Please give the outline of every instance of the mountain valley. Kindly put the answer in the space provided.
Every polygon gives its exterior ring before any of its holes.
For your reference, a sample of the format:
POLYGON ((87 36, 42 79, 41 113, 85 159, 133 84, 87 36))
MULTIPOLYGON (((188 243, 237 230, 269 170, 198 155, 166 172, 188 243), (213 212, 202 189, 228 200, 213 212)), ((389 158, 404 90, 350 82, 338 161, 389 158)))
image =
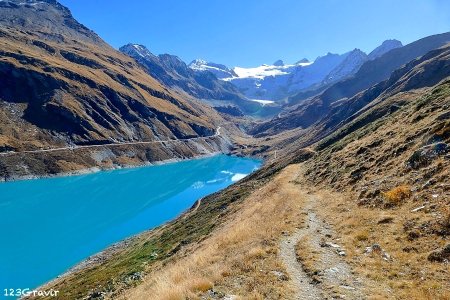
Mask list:
MULTIPOLYGON (((173 220, 125 239, 84 260, 38 289, 59 291, 58 299, 428 299, 449 299, 450 223, 450 33, 435 34, 404 45, 398 40, 387 40, 368 54, 358 49, 341 54, 329 53, 314 60, 302 59, 294 64, 286 64, 281 60, 254 68, 232 67, 197 59, 188 64, 173 54, 155 55, 142 44, 129 43, 116 50, 94 32, 77 21, 66 7, 55 0, 0 0, 0 181, 7 181, 78 174, 183 160, 223 154, 262 161, 261 167, 250 174, 231 173, 217 165, 214 173, 232 178, 228 187, 200 195, 192 207, 173 220)), ((188 185, 193 196, 203 184, 219 181, 216 177, 188 184, 188 171, 173 172, 179 183, 188 185)), ((23 299, 56 299, 29 295, 23 299)), ((128 185, 115 175, 117 185, 128 185)), ((153 192, 142 188, 146 198, 153 192)), ((196 172, 205 175, 206 166, 196 172)), ((97 192, 109 186, 96 186, 97 192)))

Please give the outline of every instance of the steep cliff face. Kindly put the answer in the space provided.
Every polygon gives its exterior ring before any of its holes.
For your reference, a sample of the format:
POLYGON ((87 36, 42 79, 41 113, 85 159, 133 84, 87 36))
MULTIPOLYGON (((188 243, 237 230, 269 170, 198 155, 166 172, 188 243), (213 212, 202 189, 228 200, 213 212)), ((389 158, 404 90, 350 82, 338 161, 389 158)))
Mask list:
POLYGON ((0 135, 3 148, 24 149, 32 149, 54 145, 79 144, 98 144, 116 141, 150 140, 184 138, 213 135, 215 131, 217 121, 220 117, 211 109, 191 99, 187 100, 166 88, 148 74, 131 58, 115 50, 103 41, 94 33, 73 19, 68 9, 54 1, 1 1, 0 7, 0 109, 2 114, 0 135))
POLYGON ((33 33, 36 37, 57 42, 74 41, 82 41, 91 43, 95 43, 102 46, 108 45, 97 36, 93 31, 81 24, 73 18, 70 11, 56 0, 4 0, 0 2, 0 22, 3 28, 10 28, 19 29, 25 33, 33 33))

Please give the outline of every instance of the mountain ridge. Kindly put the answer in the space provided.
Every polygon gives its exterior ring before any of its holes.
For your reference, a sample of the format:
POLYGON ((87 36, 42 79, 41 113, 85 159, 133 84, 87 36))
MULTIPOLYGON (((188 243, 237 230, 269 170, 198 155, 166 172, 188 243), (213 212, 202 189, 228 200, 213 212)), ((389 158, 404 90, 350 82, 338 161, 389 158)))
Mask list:
POLYGON ((167 54, 153 55, 145 46, 136 44, 128 44, 119 48, 120 51, 133 58, 141 64, 148 74, 157 79, 160 83, 172 88, 181 90, 198 99, 201 99, 209 102, 213 105, 225 106, 232 104, 245 111, 251 105, 243 95, 231 84, 220 80, 211 72, 195 72, 178 57, 174 55, 167 54))
POLYGON ((328 53, 327 55, 318 58, 312 63, 305 59, 300 60, 295 65, 287 65, 281 60, 277 60, 273 65, 264 65, 252 68, 243 68, 237 67, 230 69, 224 65, 209 63, 199 58, 189 65, 196 71, 201 72, 209 68, 213 65, 220 66, 220 79, 233 83, 246 96, 251 99, 282 101, 287 97, 299 92, 314 89, 319 89, 322 87, 346 78, 356 73, 363 64, 367 61, 378 57, 391 50, 402 46, 401 42, 394 40, 386 40, 383 44, 379 46, 368 55, 357 49, 348 52, 341 55, 328 53), (330 65, 326 65, 326 61, 330 61, 330 65), (336 65, 337 59, 340 60, 336 65))
POLYGON ((283 128, 282 130, 292 129, 296 127, 301 127, 305 128, 321 120, 332 108, 334 102, 351 97, 360 92, 382 81, 387 80, 393 71, 416 58, 424 55, 428 52, 432 50, 443 46, 450 42, 450 33, 445 33, 424 38, 399 48, 394 49, 371 61, 368 61, 361 66, 357 73, 347 79, 335 83, 328 87, 318 95, 305 100, 302 94, 299 99, 294 96, 290 98, 291 107, 286 108, 286 111, 281 118, 276 118, 256 126, 251 132, 254 134, 263 134, 266 129, 274 130, 276 128, 283 128))

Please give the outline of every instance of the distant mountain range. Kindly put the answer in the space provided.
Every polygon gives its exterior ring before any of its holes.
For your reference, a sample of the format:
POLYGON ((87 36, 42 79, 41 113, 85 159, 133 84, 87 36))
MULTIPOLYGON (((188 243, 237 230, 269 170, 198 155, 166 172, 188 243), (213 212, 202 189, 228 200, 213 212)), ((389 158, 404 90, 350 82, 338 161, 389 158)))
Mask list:
POLYGON ((230 76, 234 72, 221 65, 211 64, 211 67, 202 61, 196 61, 196 63, 203 66, 201 71, 192 64, 189 66, 178 57, 174 55, 167 54, 153 55, 145 46, 136 44, 128 44, 118 49, 123 53, 135 59, 146 71, 150 75, 155 78, 162 84, 180 92, 184 92, 211 105, 219 112, 239 116, 246 114, 253 114, 262 108, 259 104, 248 100, 239 90, 235 85, 226 81, 217 79, 228 71, 230 76))
MULTIPOLYGON (((336 82, 314 97, 306 99, 304 94, 299 94, 290 98, 290 106, 284 108, 283 113, 277 117, 269 121, 257 125, 251 130, 252 134, 259 135, 269 135, 283 131, 299 127, 306 128, 318 122, 338 106, 342 110, 346 110, 345 117, 348 117, 367 104, 367 100, 359 100, 360 104, 356 105, 351 99, 355 97, 360 97, 359 93, 366 90, 363 95, 369 98, 373 97, 374 92, 373 87, 377 84, 395 76, 394 71, 411 61, 417 59, 426 54, 430 51, 444 46, 450 42, 450 33, 444 33, 427 37, 411 43, 405 46, 394 49, 363 64, 355 74, 347 79, 336 82)), ((437 73, 435 77, 439 77, 437 73)), ((419 80, 417 76, 415 80, 419 80)))
POLYGON ((304 58, 292 65, 286 65, 282 60, 278 60, 271 65, 264 65, 252 68, 235 67, 231 68, 224 65, 199 59, 194 60, 188 65, 175 55, 167 54, 154 55, 144 45, 136 44, 129 44, 118 49, 133 58, 153 77, 163 84, 179 91, 183 91, 196 98, 207 102, 224 114, 228 112, 233 115, 252 114, 268 115, 275 114, 280 111, 280 105, 271 106, 271 102, 276 103, 305 91, 313 94, 317 94, 333 83, 354 75, 365 62, 375 59, 395 48, 403 47, 400 41, 394 40, 388 40, 367 55, 358 48, 341 55, 329 53, 311 62, 304 58))
POLYGON ((299 92, 308 90, 319 89, 332 83, 349 77, 356 73, 365 62, 375 59, 396 48, 402 47, 402 42, 395 40, 387 40, 369 54, 368 55, 359 49, 355 49, 342 55, 329 53, 325 56, 319 57, 313 62, 303 59, 292 65, 286 65, 282 60, 278 60, 271 65, 264 65, 252 68, 248 68, 236 67, 232 69, 220 64, 213 63, 198 59, 190 63, 189 66, 192 70, 199 72, 209 71, 216 75, 216 77, 233 84, 247 97, 251 99, 280 101, 299 92))
POLYGON ((118 49, 122 52, 132 57, 143 66, 150 75, 156 78, 162 83, 172 88, 180 89, 199 99, 209 99, 234 101, 241 100, 245 100, 245 96, 242 95, 235 86, 227 82, 219 80, 209 72, 196 72, 190 68, 177 56, 168 54, 154 55, 144 45, 129 44, 118 49))

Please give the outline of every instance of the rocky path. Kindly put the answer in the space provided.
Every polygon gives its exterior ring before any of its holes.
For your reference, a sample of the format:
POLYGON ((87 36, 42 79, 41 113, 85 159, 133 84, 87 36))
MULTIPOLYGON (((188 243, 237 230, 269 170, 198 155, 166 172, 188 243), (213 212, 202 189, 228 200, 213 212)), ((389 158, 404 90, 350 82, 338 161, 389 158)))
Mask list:
POLYGON ((286 238, 281 242, 280 247, 280 256, 284 264, 289 275, 290 279, 294 285, 296 292, 295 299, 302 300, 321 300, 320 291, 317 286, 309 282, 311 279, 303 269, 301 265, 297 260, 295 246, 304 236, 303 230, 297 230, 294 234, 286 238))
MULTIPOLYGON (((305 216, 305 222, 303 227, 298 229, 289 236, 282 240, 280 244, 280 258, 283 262, 296 291, 295 299, 309 300, 324 299, 366 299, 363 292, 361 280, 352 274, 350 266, 345 262, 344 258, 346 254, 344 249, 339 245, 331 228, 318 217, 314 209, 315 197, 313 194, 301 193, 300 198, 305 200, 305 205, 302 212, 305 216), (307 247, 301 247, 307 249, 313 253, 314 274, 311 274, 311 270, 307 270, 299 260, 296 253, 296 244, 307 243, 307 247)), ((305 253, 304 259, 311 259, 311 253, 305 253)))

